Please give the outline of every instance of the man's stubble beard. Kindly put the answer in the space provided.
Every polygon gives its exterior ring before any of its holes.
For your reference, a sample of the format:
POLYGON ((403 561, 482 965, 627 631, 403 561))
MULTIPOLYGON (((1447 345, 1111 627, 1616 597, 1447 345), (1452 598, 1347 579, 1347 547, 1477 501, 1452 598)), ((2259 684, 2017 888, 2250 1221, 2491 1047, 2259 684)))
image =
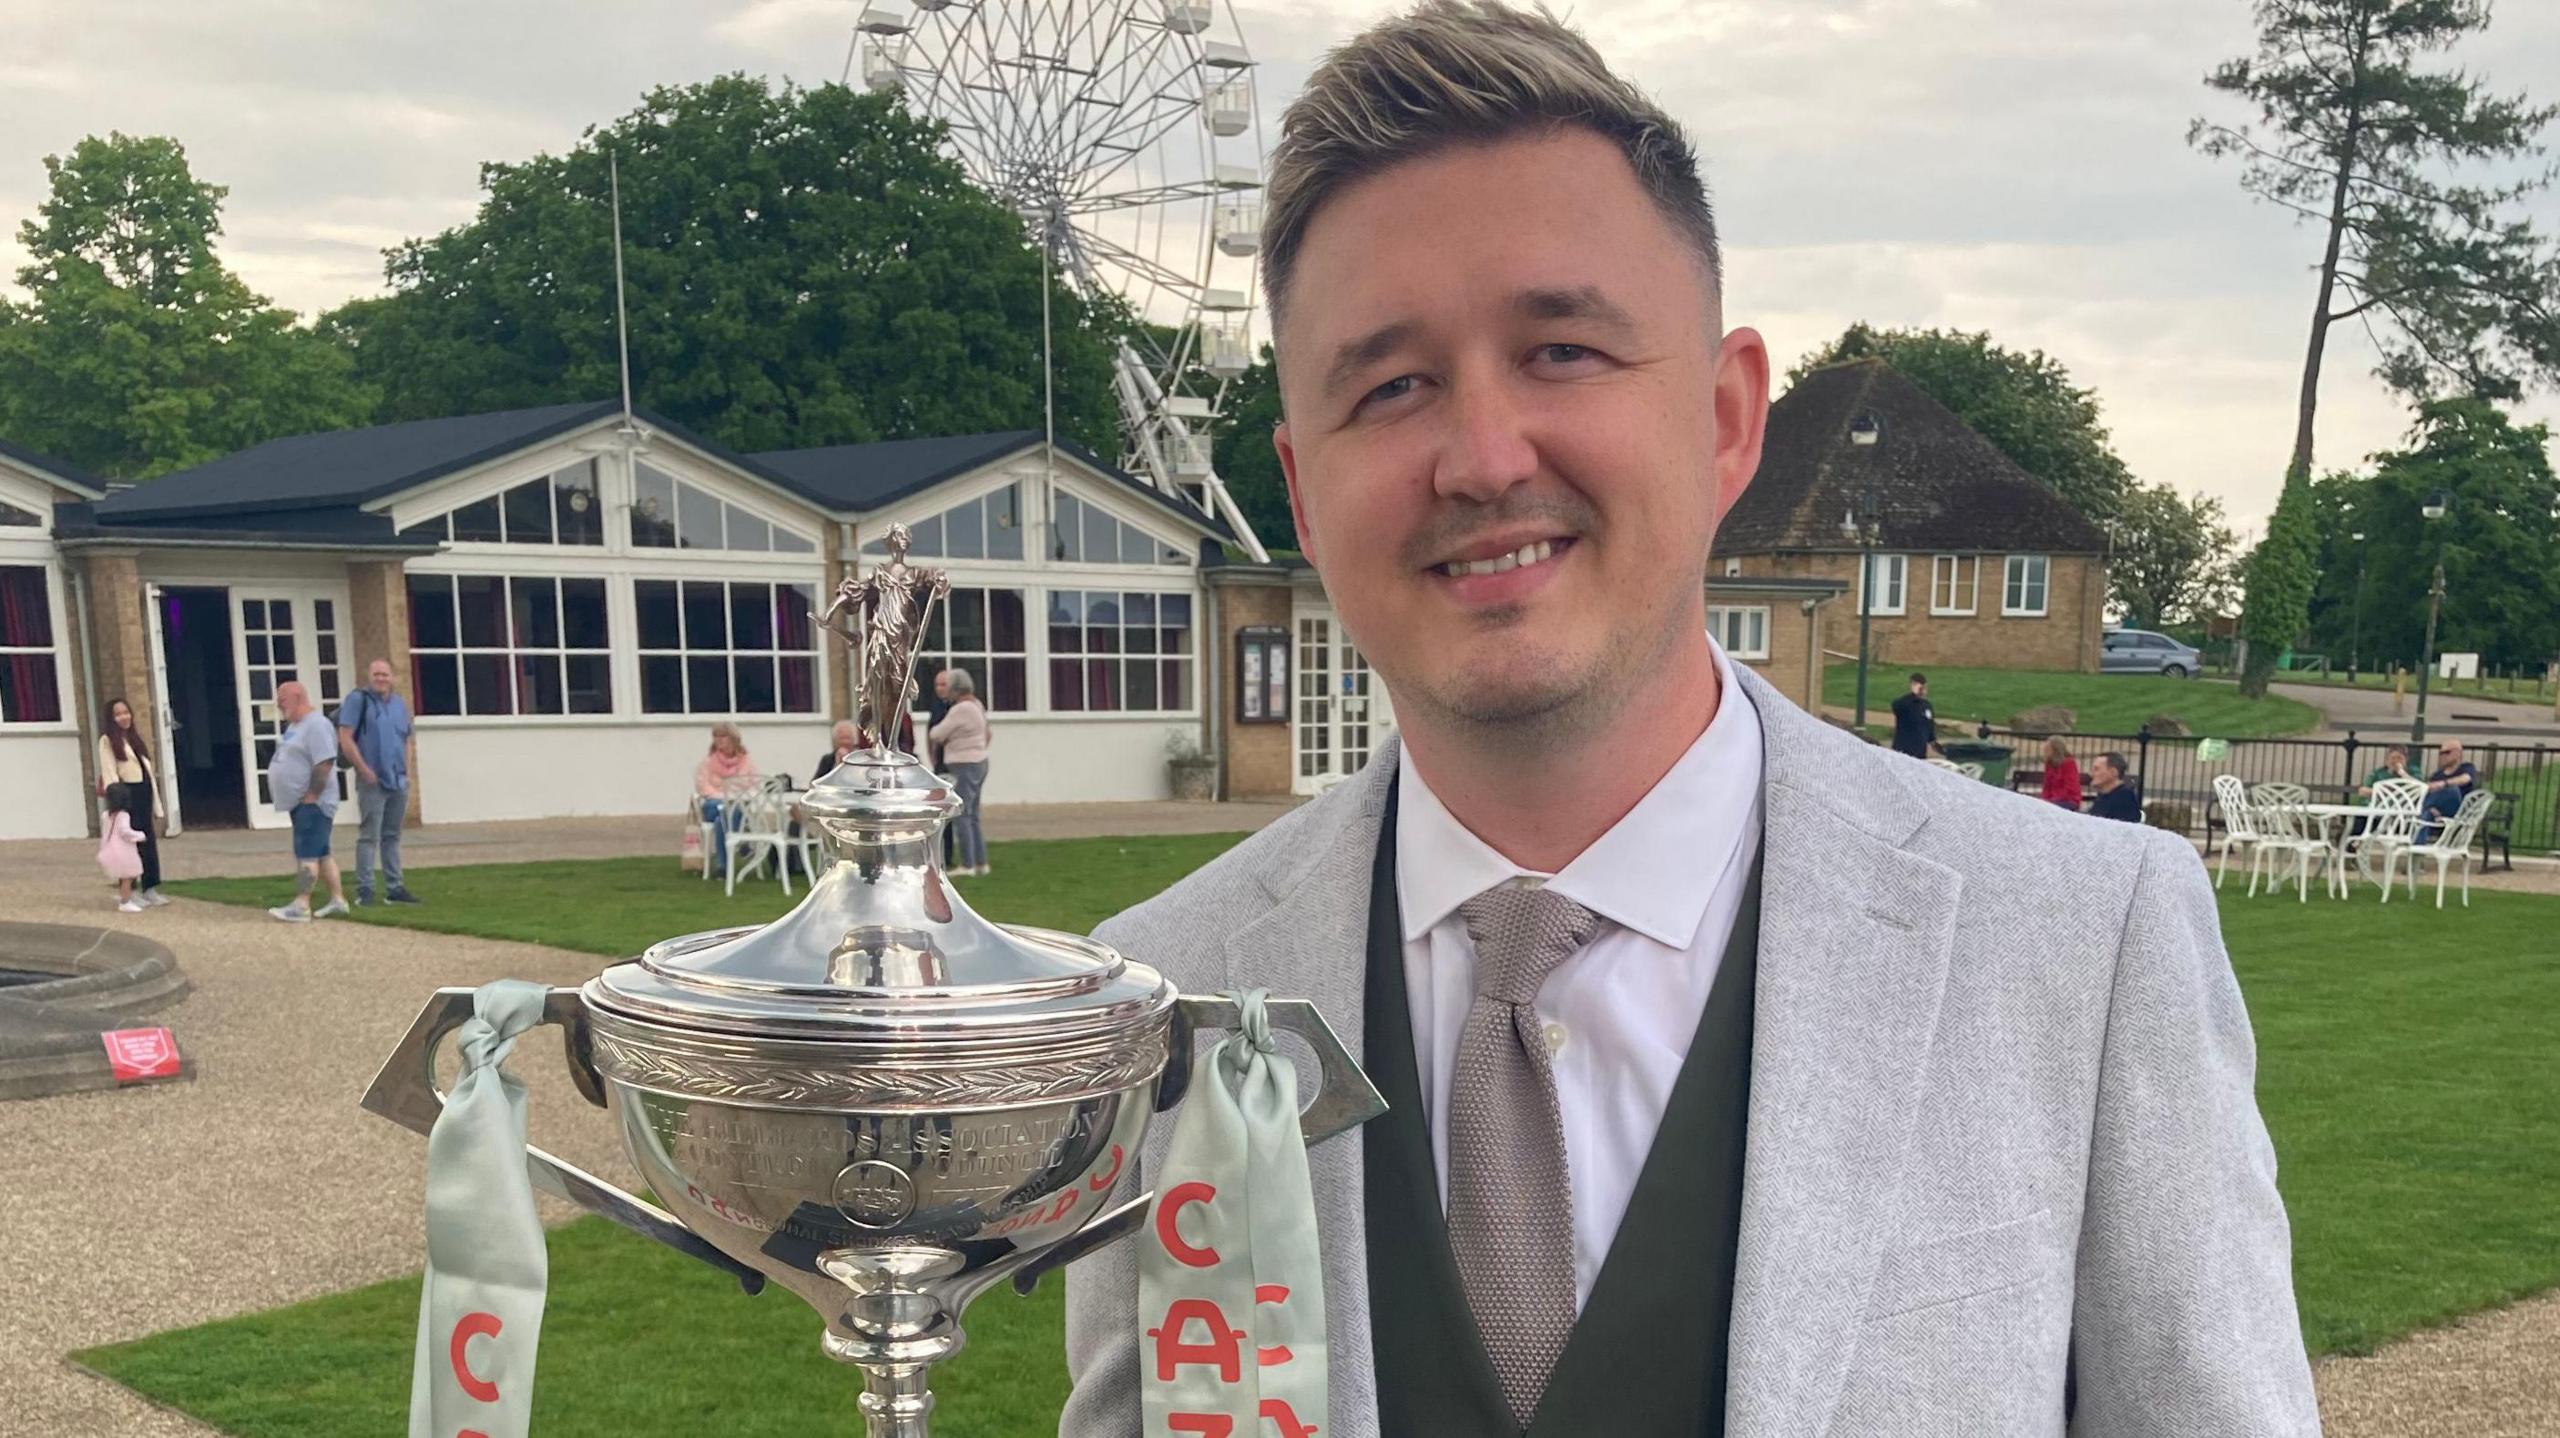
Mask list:
MULTIPOLYGON (((1518 687, 1506 694, 1488 694, 1471 676, 1461 675, 1415 688, 1410 702, 1388 681, 1397 702, 1429 710, 1447 727, 1465 735, 1469 747, 1530 758, 1555 752, 1603 733, 1646 688, 1646 675, 1661 673, 1681 636, 1680 605, 1674 603, 1649 626, 1615 628, 1579 674, 1559 674, 1551 683, 1518 687)), ((1497 629, 1518 621, 1521 606, 1505 605, 1482 614, 1480 628, 1497 629)))

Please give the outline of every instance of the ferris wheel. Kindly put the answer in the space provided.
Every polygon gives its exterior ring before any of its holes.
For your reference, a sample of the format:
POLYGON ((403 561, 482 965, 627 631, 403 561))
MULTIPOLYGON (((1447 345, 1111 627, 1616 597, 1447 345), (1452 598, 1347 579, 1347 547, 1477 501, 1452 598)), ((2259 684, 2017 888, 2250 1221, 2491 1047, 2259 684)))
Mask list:
POLYGON ((846 64, 872 90, 902 90, 913 109, 948 126, 952 146, 975 181, 1020 213, 1057 272, 1087 297, 1117 296, 1152 328, 1118 344, 1114 376, 1125 468, 1165 492, 1224 519, 1257 561, 1269 557, 1214 470, 1211 429, 1228 386, 1252 364, 1263 168, 1253 64, 1228 0, 914 0, 901 7, 876 0, 860 14, 846 64))

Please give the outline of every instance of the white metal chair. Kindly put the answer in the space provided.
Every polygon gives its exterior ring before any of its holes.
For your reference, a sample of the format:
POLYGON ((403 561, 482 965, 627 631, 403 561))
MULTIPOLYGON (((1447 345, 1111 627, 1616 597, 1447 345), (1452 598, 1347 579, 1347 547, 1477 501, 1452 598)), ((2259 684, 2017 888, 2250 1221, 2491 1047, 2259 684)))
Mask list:
MULTIPOLYGON (((2224 774, 2215 777, 2212 783, 2213 794, 2222 812, 2224 840, 2216 875, 2216 888, 2221 888, 2233 850, 2246 844, 2254 849, 2264 836, 2256 816, 2256 811, 2243 782, 2236 775, 2224 774)), ((2250 894, 2255 895, 2257 880, 2254 871, 2251 877, 2250 894)))
POLYGON ((2316 828, 2296 807, 2302 800, 2268 800, 2261 795, 2252 795, 2252 807, 2261 832, 2253 853, 2252 895, 2256 893, 2257 874, 2266 872, 2269 892, 2274 893, 2282 876, 2267 861, 2290 858, 2296 871, 2298 901, 2307 903, 2308 878, 2316 860, 2324 872, 2334 853, 2317 835, 2316 828))
POLYGON ((2446 871, 2458 861, 2462 870, 2462 901, 2468 907, 2471 848, 2495 796, 2491 791, 2476 789, 2466 795, 2456 813, 2443 824, 2431 841, 2391 847, 2384 850, 2383 902, 2387 903, 2395 867, 2405 858, 2410 897, 2414 899, 2417 863, 2420 858, 2432 859, 2436 865, 2436 907, 2443 908, 2446 871))
POLYGON ((752 855, 751 866, 758 867, 770 857, 786 897, 791 892, 789 854, 793 841, 788 831, 790 818, 787 792, 766 784, 741 797, 725 801, 730 819, 726 841, 726 892, 732 896, 742 866, 741 853, 752 855))
POLYGON ((2353 858, 2361 875, 2370 881, 2377 878, 2377 858, 2393 847, 2414 844, 2425 787, 2421 780, 2388 778, 2373 786, 2371 800, 2375 813, 2368 818, 2364 830, 2347 836, 2340 844, 2341 859, 2353 858))

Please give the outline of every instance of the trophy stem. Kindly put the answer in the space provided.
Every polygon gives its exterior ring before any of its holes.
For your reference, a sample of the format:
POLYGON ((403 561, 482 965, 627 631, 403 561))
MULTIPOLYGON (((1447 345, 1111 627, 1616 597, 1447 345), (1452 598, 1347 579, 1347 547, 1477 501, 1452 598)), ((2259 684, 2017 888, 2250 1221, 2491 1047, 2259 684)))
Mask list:
POLYGON ((860 1365, 866 1387, 858 1403, 865 1422, 866 1438, 928 1438, 928 1418, 935 1401, 927 1385, 928 1363, 865 1363, 860 1365))

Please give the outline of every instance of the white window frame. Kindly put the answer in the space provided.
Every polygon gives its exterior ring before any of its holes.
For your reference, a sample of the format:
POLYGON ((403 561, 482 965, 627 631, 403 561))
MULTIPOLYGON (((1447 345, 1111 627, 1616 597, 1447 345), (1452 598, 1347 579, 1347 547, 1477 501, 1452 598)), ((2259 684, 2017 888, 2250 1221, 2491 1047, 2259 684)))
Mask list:
POLYGON ((597 455, 583 455, 525 473, 511 466, 503 483, 471 487, 459 501, 438 501, 443 507, 414 515, 397 531, 404 537, 419 525, 440 524, 442 534, 429 536, 467 553, 497 551, 593 555, 605 553, 615 540, 603 463, 597 455), (581 467, 586 468, 597 537, 593 543, 562 543, 557 537, 559 477, 581 467), (525 484, 544 482, 552 494, 548 501, 554 537, 548 540, 522 539, 506 536, 505 497, 525 484), (498 506, 502 538, 495 540, 454 538, 453 518, 460 508, 493 501, 498 506))
POLYGON ((715 717, 751 722, 784 722, 824 720, 831 711, 824 630, 811 621, 811 645, 807 650, 781 647, 778 633, 773 647, 740 649, 725 640, 718 648, 693 644, 681 629, 684 611, 683 584, 716 584, 722 586, 724 616, 729 612, 728 587, 735 584, 796 585, 808 590, 814 606, 825 603, 827 585, 811 577, 768 573, 685 573, 671 571, 632 575, 630 582, 631 645, 633 682, 629 712, 642 720, 697 722, 715 717), (679 647, 645 646, 639 633, 640 611, 636 586, 653 581, 675 584, 679 628, 679 647), (735 707, 735 664, 740 657, 772 660, 776 709, 744 710, 735 707), (728 708, 696 708, 691 691, 691 661, 715 656, 725 659, 731 678, 728 708), (677 658, 684 707, 675 711, 647 709, 645 674, 650 658, 677 658), (805 656, 811 658, 811 709, 782 709, 781 659, 805 656))
MULTIPOLYGON (((616 652, 618 580, 613 575, 592 571, 563 573, 442 566, 412 570, 403 576, 404 602, 411 607, 411 633, 415 634, 414 601, 406 597, 412 581, 443 581, 453 586, 455 642, 452 646, 411 644, 410 702, 419 720, 479 724, 512 721, 540 723, 595 723, 610 720, 623 711, 627 683, 616 652), (504 586, 502 622, 513 624, 512 587, 519 583, 548 581, 556 587, 562 581, 591 581, 603 587, 605 642, 602 646, 568 644, 565 607, 556 610, 562 641, 554 645, 517 645, 511 632, 499 646, 463 644, 459 611, 459 583, 467 579, 496 579, 504 586), (503 657, 509 667, 511 692, 522 659, 547 658, 560 662, 564 708, 558 713, 525 711, 516 699, 504 713, 473 713, 465 660, 494 655, 503 657), (607 706, 600 710, 568 709, 567 658, 601 658, 605 663, 607 706), (418 680, 418 658, 452 657, 460 709, 453 714, 427 712, 424 685, 418 680)), ((619 602, 630 603, 626 593, 619 602)))
POLYGON ((1730 606, 1712 605, 1708 608, 1708 629, 1730 659, 1745 661, 1765 661, 1770 657, 1769 638, 1772 608, 1765 605, 1730 606), (1756 637, 1756 643, 1743 642, 1756 637))
POLYGON ((1908 554, 1880 552, 1861 556, 1858 572, 1862 612, 1881 617, 1897 617, 1905 614, 1907 606, 1908 554), (1871 607, 1866 607, 1865 589, 1871 566, 1885 576, 1885 582, 1879 586, 1879 593, 1871 607))
MULTIPOLYGON (((622 537, 634 557, 663 557, 689 563, 699 556, 729 555, 752 560, 786 563, 822 564, 825 547, 822 537, 796 523, 786 522, 770 509, 735 492, 735 486, 707 482, 701 476, 652 458, 634 456, 629 466, 630 495, 622 537), (670 480, 670 505, 680 514, 682 509, 681 492, 690 486, 727 510, 734 509, 765 524, 773 532, 787 534, 808 547, 802 550, 717 548, 698 546, 659 546, 638 544, 632 522, 638 518, 642 468, 654 471, 670 480)), ((723 519, 723 538, 725 546, 727 523, 723 519)))
POLYGON ((991 599, 984 648, 961 650, 950 649, 952 600, 948 598, 934 606, 929 626, 915 654, 919 703, 932 694, 931 677, 945 668, 958 667, 969 671, 980 699, 993 714, 1034 715, 1040 713, 1041 688, 1035 676, 1041 668, 1034 631, 1045 628, 1045 605, 1040 603, 1040 591, 1016 577, 1012 582, 994 582, 953 576, 953 596, 967 589, 990 595, 998 591, 1020 594, 1023 606, 1022 649, 995 649, 991 599), (1023 708, 1010 710, 998 707, 992 661, 1017 658, 1023 663, 1023 708))
MULTIPOLYGON (((46 646, 12 646, 0 650, 0 658, 42 654, 50 658, 58 718, 23 720, 9 714, 0 714, 0 733, 21 734, 73 731, 77 728, 78 698, 69 681, 65 640, 69 611, 66 605, 61 565, 35 552, 39 546, 32 542, 23 544, 0 544, 0 565, 16 568, 33 568, 41 571, 51 643, 46 646)), ((43 535, 50 534, 50 515, 39 509, 42 527, 13 526, 0 530, 0 537, 22 534, 43 535)))
POLYGON ((1929 613, 1934 616, 1974 616, 1978 611, 1980 555, 1940 555, 1933 556, 1929 613))
POLYGON ((2050 591, 2050 557, 2042 554, 2014 554, 2005 557, 2001 612, 2004 617, 2044 617, 2049 613, 2050 591), (2034 606, 2025 605, 2024 600, 2030 586, 2031 575, 2034 606))
MULTIPOLYGON (((1141 583, 1112 584, 1105 580, 1066 579, 1033 590, 1038 637, 1034 651, 1035 713, 1044 718, 1093 720, 1197 718, 1201 697, 1204 604, 1197 585, 1179 588, 1141 583), (1129 659, 1126 648, 1113 655, 1093 655, 1080 650, 1062 653, 1049 642, 1050 600, 1059 593, 1147 595, 1159 600, 1178 596, 1190 605, 1190 651, 1178 655, 1154 654, 1155 660, 1176 659, 1186 664, 1186 703, 1179 708, 1058 708, 1050 681, 1051 666, 1060 660, 1129 659)), ((1127 573, 1125 565, 1116 572, 1127 573)))

